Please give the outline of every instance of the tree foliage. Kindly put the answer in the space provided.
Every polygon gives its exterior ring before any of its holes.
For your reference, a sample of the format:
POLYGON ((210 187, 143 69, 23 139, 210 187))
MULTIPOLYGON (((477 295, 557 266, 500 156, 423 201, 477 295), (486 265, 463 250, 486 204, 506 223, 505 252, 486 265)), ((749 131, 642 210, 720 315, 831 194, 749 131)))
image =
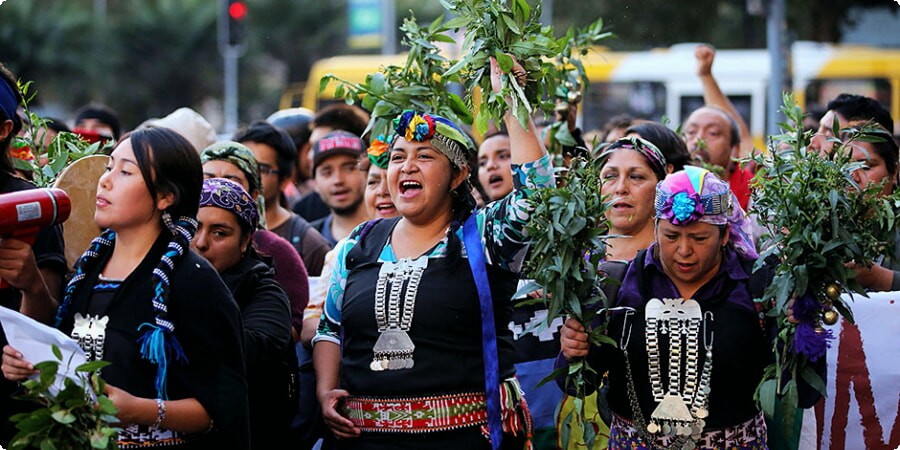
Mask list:
MULTIPOLYGON (((120 113, 126 128, 134 127, 147 118, 164 115, 183 105, 200 109, 200 101, 222 98, 222 62, 216 43, 217 0, 106 0, 105 20, 99 20, 94 0, 8 0, 0 6, 0 60, 22 79, 33 80, 38 93, 36 110, 61 115, 91 101, 105 102, 120 113)), ((247 21, 247 50, 240 62, 241 118, 244 123, 275 110, 278 97, 288 82, 304 82, 311 66, 317 59, 346 52, 346 1, 326 2, 307 0, 248 0, 249 11, 247 21)), ((592 0, 555 0, 553 10, 553 24, 557 30, 584 26, 601 17, 619 38, 603 43, 617 49, 643 49, 680 42, 707 41, 722 47, 762 47, 765 42, 765 18, 748 16, 745 0, 698 0, 689 4, 659 0, 600 2, 592 0)), ((852 22, 851 6, 883 5, 883 0, 839 0, 825 5, 809 0, 787 1, 789 27, 797 39, 838 40, 841 25, 852 22)), ((420 20, 427 24, 443 12, 439 1, 396 0, 397 27, 412 9, 420 20)), ((527 0, 534 7, 538 0, 527 0)))

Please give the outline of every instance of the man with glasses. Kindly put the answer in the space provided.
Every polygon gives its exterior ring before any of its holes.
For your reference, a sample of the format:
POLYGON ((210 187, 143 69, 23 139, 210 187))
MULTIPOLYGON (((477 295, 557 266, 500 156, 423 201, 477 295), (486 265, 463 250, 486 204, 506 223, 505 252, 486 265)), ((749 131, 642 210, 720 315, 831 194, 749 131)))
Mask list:
POLYGON ((324 256, 331 247, 324 237, 304 219, 285 207, 282 190, 292 179, 292 173, 297 155, 296 149, 290 136, 284 131, 264 121, 257 121, 244 130, 240 130, 233 136, 233 140, 246 146, 252 151, 258 163, 265 206, 265 222, 269 230, 277 234, 292 244, 303 260, 309 276, 319 276, 324 260, 324 256))

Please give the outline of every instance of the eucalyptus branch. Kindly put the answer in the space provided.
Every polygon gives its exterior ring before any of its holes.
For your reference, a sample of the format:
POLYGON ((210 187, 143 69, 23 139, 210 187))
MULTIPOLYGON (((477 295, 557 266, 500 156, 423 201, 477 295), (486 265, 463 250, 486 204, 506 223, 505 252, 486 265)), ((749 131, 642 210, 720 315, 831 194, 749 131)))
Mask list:
POLYGON ((390 121, 408 109, 416 109, 440 115, 455 123, 472 124, 472 115, 462 98, 450 89, 449 83, 459 83, 459 77, 446 73, 446 69, 457 62, 441 53, 437 43, 451 43, 455 41, 448 34, 451 29, 440 16, 426 27, 420 26, 413 17, 405 19, 400 29, 404 33, 402 41, 409 49, 405 63, 401 66, 392 65, 381 68, 379 72, 368 75, 363 83, 354 83, 330 74, 321 79, 319 89, 322 93, 332 82, 336 82, 335 96, 356 104, 371 112, 371 119, 365 134, 370 132, 373 137, 390 135, 391 129, 390 121))
POLYGON ((823 356, 829 334, 821 326, 836 322, 839 314, 852 322, 853 318, 842 292, 866 294, 848 263, 869 267, 879 256, 890 256, 894 247, 885 244, 894 240, 898 219, 895 209, 900 205, 900 192, 883 195, 884 182, 860 186, 853 179, 854 172, 864 168, 866 162, 853 160, 852 149, 861 142, 877 142, 891 137, 881 135, 874 124, 868 123, 835 132, 835 149, 828 155, 808 149, 811 134, 802 129, 803 114, 790 95, 785 95, 783 108, 787 121, 781 125, 785 133, 771 138, 769 155, 754 156, 758 168, 753 183, 753 212, 768 231, 762 242, 763 251, 753 270, 760 268, 771 255, 776 258, 774 278, 759 301, 770 306, 768 312, 779 328, 773 348, 775 363, 768 368, 757 392, 757 397, 766 414, 773 415, 776 404, 782 407, 782 414, 793 414, 797 404, 797 384, 801 379, 823 390, 825 385, 809 366, 809 361, 823 356), (786 311, 792 301, 795 314, 802 307, 805 312, 798 325, 788 320, 786 311))
POLYGON ((548 114, 552 113, 554 105, 552 100, 559 84, 566 80, 566 72, 576 69, 587 83, 579 57, 587 53, 589 47, 611 36, 603 27, 602 19, 580 30, 570 29, 565 37, 554 38, 552 27, 541 27, 540 22, 540 2, 533 9, 526 0, 441 0, 442 5, 457 16, 445 25, 455 29, 465 28, 461 59, 447 70, 448 75, 461 75, 467 94, 466 101, 472 111, 478 111, 475 121, 475 128, 480 133, 486 132, 490 120, 499 123, 508 110, 526 128, 529 116, 536 108, 548 114), (496 58, 503 73, 509 73, 515 61, 519 62, 528 74, 528 81, 522 90, 511 76, 501 77, 501 90, 497 94, 492 91, 489 71, 484 70, 490 57, 496 58), (481 102, 476 104, 475 92, 480 87, 481 102), (513 99, 508 106, 505 98, 513 99))
MULTIPOLYGON (((605 213, 608 207, 607 198, 597 194, 600 185, 599 162, 575 158, 569 169, 561 173, 563 187, 544 188, 536 192, 529 200, 534 207, 526 231, 533 239, 526 267, 529 276, 543 287, 543 296, 539 300, 549 309, 544 327, 557 318, 573 317, 587 327, 591 343, 596 346, 616 343, 605 335, 606 322, 602 321, 595 327, 598 312, 604 307, 607 300, 601 286, 607 280, 598 269, 605 256, 607 233, 609 228, 605 213)), ((583 408, 587 374, 597 374, 584 360, 573 361, 566 372, 566 385, 575 388, 577 394, 574 418, 584 423, 586 419, 583 408)), ((585 423, 583 437, 589 448, 594 438, 592 425, 585 423)))

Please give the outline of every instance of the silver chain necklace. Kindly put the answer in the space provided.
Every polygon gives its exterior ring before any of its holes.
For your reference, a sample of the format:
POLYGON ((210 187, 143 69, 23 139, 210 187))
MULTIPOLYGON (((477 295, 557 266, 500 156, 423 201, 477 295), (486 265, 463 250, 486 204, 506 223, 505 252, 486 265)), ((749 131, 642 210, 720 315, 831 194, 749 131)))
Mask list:
MULTIPOLYGON (((708 415, 707 405, 712 367, 712 332, 708 343, 706 337, 707 322, 714 320, 711 312, 702 313, 699 305, 695 300, 669 299, 651 299, 647 304, 645 312, 646 332, 646 349, 648 357, 648 372, 652 394, 658 405, 651 415, 651 423, 645 424, 633 380, 627 349, 632 327, 623 327, 623 341, 619 343, 625 354, 625 365, 629 402, 632 408, 636 427, 645 443, 654 447, 659 432, 664 437, 674 439, 669 447, 686 450, 695 448, 705 426, 705 419, 708 415), (669 335, 668 374, 668 390, 664 390, 660 367, 661 357, 659 341, 659 334, 669 335), (699 338, 702 323, 704 331, 704 347, 706 351, 703 367, 699 372, 699 338), (681 369, 683 359, 685 368, 684 387, 681 386, 681 369), (686 351, 682 357, 682 340, 686 351)), ((633 312, 625 315, 626 323, 633 312)))
POLYGON ((379 336, 373 348, 374 355, 369 368, 374 371, 409 369, 414 366, 413 353, 416 348, 408 334, 412 322, 417 293, 423 272, 428 264, 428 256, 421 256, 415 259, 403 258, 396 262, 385 262, 381 266, 376 284, 374 310, 379 336), (404 285, 406 286, 402 307, 400 300, 404 285), (391 290, 388 295, 388 284, 391 290))

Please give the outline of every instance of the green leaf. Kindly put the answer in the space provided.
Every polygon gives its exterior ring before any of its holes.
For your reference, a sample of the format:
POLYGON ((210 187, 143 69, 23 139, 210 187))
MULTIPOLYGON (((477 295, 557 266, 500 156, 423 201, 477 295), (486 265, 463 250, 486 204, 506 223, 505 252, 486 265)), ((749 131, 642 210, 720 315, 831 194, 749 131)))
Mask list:
POLYGON ((475 120, 475 127, 478 134, 483 135, 487 132, 490 120, 490 116, 486 110, 482 110, 477 113, 475 120))
POLYGON ((82 364, 75 368, 76 372, 99 372, 102 368, 106 367, 111 364, 107 361, 99 360, 94 361, 90 361, 82 364))
POLYGON ((502 72, 505 73, 509 73, 513 69, 514 63, 513 59, 505 53, 497 51, 494 55, 502 72))
POLYGON ((56 344, 51 345, 52 354, 60 361, 62 360, 62 354, 59 348, 56 344))
POLYGON ((47 438, 42 441, 41 442, 40 446, 40 450, 56 450, 57 448, 53 442, 51 438, 47 438))
POLYGON ((319 84, 319 94, 324 93, 328 85, 334 78, 333 74, 327 73, 329 74, 326 74, 320 79, 319 84))
POLYGON ((501 17, 509 29, 513 32, 518 35, 522 35, 522 31, 518 25, 513 18, 508 15, 502 15, 501 17))
POLYGON ((445 24, 444 22, 444 27, 449 29, 453 29, 455 30, 464 27, 469 24, 469 20, 467 17, 459 16, 449 20, 445 24))
POLYGON ((97 431, 90 435, 90 443, 92 448, 99 449, 106 449, 109 445, 109 441, 110 435, 97 431))
POLYGON ((812 366, 805 366, 801 372, 801 376, 804 381, 812 387, 816 389, 823 397, 827 395, 825 382, 812 366))
POLYGON ((74 422, 77 418, 68 410, 60 410, 53 413, 52 416, 54 420, 62 424, 70 424, 74 422))
POLYGON ((767 417, 768 418, 774 418, 775 416, 776 395, 777 381, 773 379, 769 379, 762 382, 758 389, 758 399, 761 408, 767 417))

